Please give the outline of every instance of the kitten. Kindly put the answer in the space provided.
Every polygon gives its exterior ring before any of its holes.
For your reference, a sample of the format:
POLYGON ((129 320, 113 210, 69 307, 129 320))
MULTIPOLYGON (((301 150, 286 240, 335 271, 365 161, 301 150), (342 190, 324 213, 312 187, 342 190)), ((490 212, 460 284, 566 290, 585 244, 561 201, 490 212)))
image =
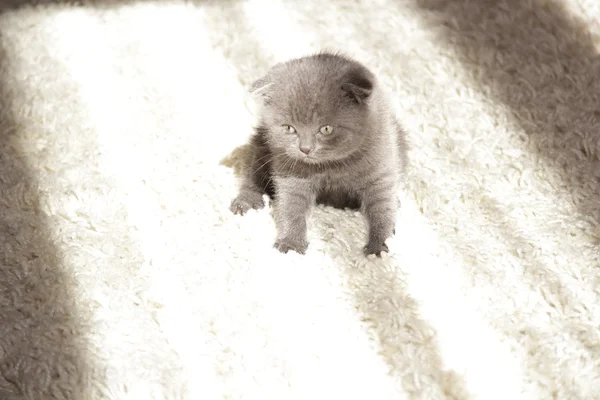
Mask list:
POLYGON ((407 164, 405 133, 392 112, 374 74, 357 61, 341 54, 325 52, 277 64, 251 86, 250 93, 258 102, 258 124, 250 141, 251 153, 242 176, 239 194, 232 202, 230 208, 235 214, 243 214, 251 209, 264 208, 263 193, 273 199, 277 236, 274 247, 285 254, 291 250, 303 255, 307 249, 307 218, 313 203, 320 203, 335 207, 360 209, 368 222, 368 240, 363 250, 366 255, 374 254, 378 256, 389 247, 384 243, 394 232, 398 204, 397 191, 399 180, 407 164))

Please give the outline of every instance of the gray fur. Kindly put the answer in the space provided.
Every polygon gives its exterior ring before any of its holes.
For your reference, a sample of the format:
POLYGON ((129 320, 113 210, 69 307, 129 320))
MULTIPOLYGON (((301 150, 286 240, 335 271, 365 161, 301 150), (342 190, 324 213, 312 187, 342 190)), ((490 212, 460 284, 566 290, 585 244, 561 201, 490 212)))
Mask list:
POLYGON ((393 234, 398 203, 397 192, 399 181, 407 163, 405 134, 390 108, 375 76, 364 66, 348 57, 332 53, 321 53, 278 64, 271 68, 265 76, 254 82, 249 91, 259 102, 259 124, 250 142, 252 150, 242 177, 239 195, 231 202, 231 211, 239 214, 264 207, 263 194, 268 194, 273 200, 277 236, 274 247, 283 252, 291 250, 304 254, 308 246, 306 220, 313 204, 320 203, 340 208, 346 207, 360 209, 368 223, 369 232, 364 254, 379 254, 388 249, 384 241, 393 234), (326 125, 333 126, 333 132, 327 135, 320 132, 320 128, 326 125), (291 125, 297 132, 287 132, 283 125, 291 125))

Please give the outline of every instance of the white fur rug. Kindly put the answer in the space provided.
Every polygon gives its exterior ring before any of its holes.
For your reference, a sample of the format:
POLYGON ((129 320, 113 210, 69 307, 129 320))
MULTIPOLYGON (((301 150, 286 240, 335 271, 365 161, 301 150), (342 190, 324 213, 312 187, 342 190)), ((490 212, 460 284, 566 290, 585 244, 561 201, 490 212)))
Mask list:
POLYGON ((595 0, 466 0, 292 1, 105 2, 100 5, 45 4, 19 7, 16 0, 3 2, 0 29, 0 399, 258 399, 533 399, 600 399, 600 162, 600 4, 595 0), (392 92, 411 141, 411 167, 389 257, 368 260, 361 255, 366 230, 361 215, 319 207, 311 216, 308 255, 278 254, 272 247, 275 231, 268 208, 239 218, 227 210, 237 189, 231 152, 246 141, 252 121, 243 101, 246 88, 273 63, 325 48, 342 50, 370 65, 392 92))

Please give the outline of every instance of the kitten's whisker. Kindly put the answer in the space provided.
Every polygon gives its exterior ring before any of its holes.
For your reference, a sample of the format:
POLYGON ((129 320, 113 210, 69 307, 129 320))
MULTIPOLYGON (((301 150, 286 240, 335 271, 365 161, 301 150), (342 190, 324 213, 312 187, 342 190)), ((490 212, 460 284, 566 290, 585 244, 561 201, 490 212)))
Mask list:
POLYGON ((269 158, 268 160, 258 167, 252 172, 253 174, 256 173, 265 166, 269 163, 272 162, 272 159, 269 158))
POLYGON ((291 158, 287 158, 287 159, 282 168, 283 169, 287 169, 288 165, 291 165, 293 161, 293 159, 291 158))
POLYGON ((268 153, 263 156, 253 161, 255 162, 259 162, 265 158, 266 158, 272 155, 271 153, 268 153))
MULTIPOLYGON (((272 170, 270 174, 269 173, 269 178, 267 182, 267 186, 271 184, 273 180, 274 174, 274 173, 272 170)), ((284 154, 278 153, 273 153, 273 159, 277 158, 281 158, 284 157, 284 154)), ((289 160, 288 158, 284 163, 283 166, 285 166, 289 160)))
POLYGON ((252 161, 252 164, 255 164, 263 160, 263 159, 271 157, 273 155, 270 153, 268 153, 263 156, 257 159, 252 161))

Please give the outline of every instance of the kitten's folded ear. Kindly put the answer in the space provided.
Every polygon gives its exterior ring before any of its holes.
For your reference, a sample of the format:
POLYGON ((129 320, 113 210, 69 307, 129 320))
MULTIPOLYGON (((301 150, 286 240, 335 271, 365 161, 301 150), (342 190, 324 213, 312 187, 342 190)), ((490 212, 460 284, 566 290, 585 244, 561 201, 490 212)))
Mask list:
POLYGON ((373 81, 369 74, 358 71, 354 71, 346 77, 346 82, 342 83, 341 89, 344 91, 345 95, 359 104, 364 103, 368 99, 372 92, 373 88, 373 81))
POLYGON ((265 101, 269 99, 269 90, 273 84, 271 81, 269 76, 267 75, 255 81, 250 87, 249 92, 252 96, 257 98, 262 97, 265 101))
POLYGON ((268 76, 266 76, 255 81, 248 90, 248 95, 246 96, 245 103, 246 108, 255 119, 259 121, 261 113, 264 107, 270 103, 270 89, 273 85, 268 76))

